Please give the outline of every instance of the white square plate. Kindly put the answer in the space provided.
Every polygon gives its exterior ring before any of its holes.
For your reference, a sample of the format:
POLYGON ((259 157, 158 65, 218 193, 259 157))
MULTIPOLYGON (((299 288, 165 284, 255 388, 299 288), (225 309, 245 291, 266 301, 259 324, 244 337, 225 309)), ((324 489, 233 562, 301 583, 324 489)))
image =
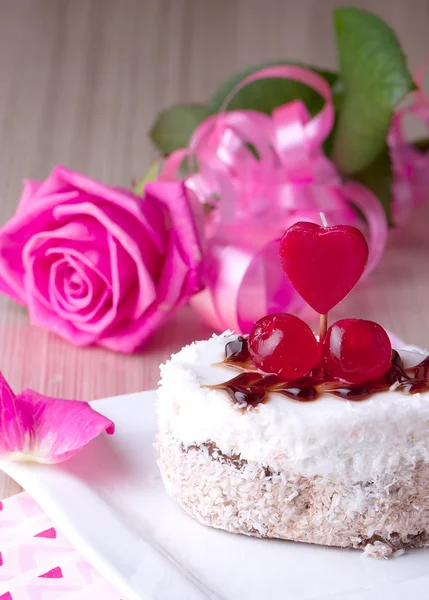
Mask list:
POLYGON ((101 436, 70 461, 56 466, 46 466, 1 462, 0 467, 29 491, 59 528, 88 560, 129 599, 172 600, 259 600, 263 599, 300 600, 401 600, 405 597, 429 600, 429 550, 410 551, 398 558, 387 561, 369 559, 358 552, 287 542, 265 540, 230 534, 201 526, 188 517, 166 494, 158 471, 153 443, 155 437, 156 419, 154 407, 155 392, 147 392, 93 402, 93 407, 116 422, 115 436, 101 436))

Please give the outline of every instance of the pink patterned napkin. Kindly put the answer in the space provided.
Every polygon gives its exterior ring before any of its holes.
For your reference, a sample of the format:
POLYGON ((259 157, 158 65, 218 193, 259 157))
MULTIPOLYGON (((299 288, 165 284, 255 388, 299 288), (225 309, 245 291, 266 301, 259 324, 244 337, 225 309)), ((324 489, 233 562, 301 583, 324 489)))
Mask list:
POLYGON ((52 523, 39 506, 28 494, 24 492, 0 503, 0 600, 127 600, 97 572, 70 544, 59 531, 54 528, 52 523))

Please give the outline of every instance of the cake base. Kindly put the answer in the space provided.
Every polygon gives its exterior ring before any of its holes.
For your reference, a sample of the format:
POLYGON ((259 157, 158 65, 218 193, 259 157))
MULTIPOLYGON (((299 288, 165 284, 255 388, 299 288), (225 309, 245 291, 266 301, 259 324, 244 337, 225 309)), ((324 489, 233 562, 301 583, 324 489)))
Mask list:
POLYGON ((358 481, 348 485, 317 476, 310 477, 273 469, 258 463, 247 461, 239 455, 226 455, 219 451, 215 443, 210 441, 198 446, 185 447, 167 431, 158 435, 157 445, 159 464, 166 490, 188 514, 202 524, 235 533, 264 538, 274 538, 332 546, 370 549, 370 553, 384 557, 402 548, 415 548, 429 545, 429 464, 422 461, 401 473, 390 474, 375 481, 358 481))

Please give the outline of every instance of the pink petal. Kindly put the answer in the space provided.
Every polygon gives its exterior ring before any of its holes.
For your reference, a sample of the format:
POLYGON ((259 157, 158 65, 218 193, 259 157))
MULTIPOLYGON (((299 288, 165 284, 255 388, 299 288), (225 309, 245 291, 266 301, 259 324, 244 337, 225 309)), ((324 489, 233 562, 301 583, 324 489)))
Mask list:
POLYGON ((150 235, 152 242, 160 253, 164 252, 165 243, 163 215, 160 212, 157 205, 145 207, 146 202, 127 189, 107 186, 82 174, 66 169, 68 168, 57 166, 55 171, 63 180, 68 182, 73 190, 77 188, 88 195, 88 200, 91 201, 97 197, 99 203, 100 199, 104 199, 114 206, 119 207, 140 221, 144 228, 150 235))
POLYGON ((79 263, 70 256, 54 264, 50 270, 50 282, 49 297, 53 308, 57 314, 63 318, 72 322, 79 328, 79 323, 89 322, 101 311, 110 295, 110 287, 103 281, 97 278, 96 272, 87 274, 84 269, 85 265, 79 263), (61 272, 66 270, 73 270, 73 277, 78 277, 80 281, 81 290, 81 295, 73 297, 72 292, 67 286, 68 281, 64 276, 61 282, 61 272), (55 282, 55 279, 60 279, 60 281, 55 282))
POLYGON ((42 180, 40 187, 36 191, 33 198, 33 204, 40 200, 51 195, 75 190, 75 188, 64 175, 64 168, 60 165, 56 165, 51 173, 43 182, 42 180))
POLYGON ((64 312, 63 317, 70 318, 71 314, 86 308, 92 304, 93 300, 97 295, 97 285, 94 286, 94 280, 87 275, 84 268, 76 261, 73 265, 71 257, 58 259, 55 264, 51 267, 49 281, 49 296, 51 301, 57 312, 64 312))
MULTIPOLYGON (((91 215, 116 239, 135 264, 136 274, 130 279, 125 272, 125 277, 120 276, 120 280, 124 283, 127 279, 129 285, 138 280, 139 305, 141 312, 152 303, 156 296, 153 278, 157 273, 151 273, 147 270, 149 265, 156 266, 159 262, 158 253, 154 247, 148 248, 146 256, 142 255, 141 242, 145 237, 146 227, 139 228, 139 224, 131 215, 121 211, 112 212, 108 208, 85 202, 86 203, 61 205, 56 208, 54 213, 57 218, 74 218, 78 215, 91 215)), ((109 243, 109 251, 113 247, 109 243)), ((123 265, 126 269, 128 261, 123 265)))
POLYGON ((37 205, 32 204, 31 210, 22 210, 15 214, 4 226, 0 231, 0 279, 6 283, 2 287, 6 292, 6 287, 12 291, 12 296, 25 305, 27 300, 24 288, 24 268, 22 260, 22 251, 25 245, 35 233, 52 229, 53 222, 52 211, 57 204, 71 199, 76 199, 77 192, 71 192, 67 195, 54 195, 45 200, 40 200, 37 205))
POLYGON ((98 337, 96 334, 82 331, 75 327, 70 321, 66 320, 54 312, 51 307, 45 306, 36 295, 29 295, 28 300, 29 315, 31 324, 43 328, 47 328, 54 333, 62 337, 67 341, 72 344, 79 347, 85 347, 97 343, 98 337))
POLYGON ((97 344, 109 349, 126 353, 131 353, 139 349, 142 345, 173 312, 186 303, 189 298, 189 287, 188 280, 189 272, 188 268, 184 263, 180 253, 172 240, 171 245, 158 286, 158 293, 157 300, 145 313, 141 318, 121 325, 99 340, 97 344))
POLYGON ((201 289, 201 271, 202 251, 191 207, 184 188, 183 184, 175 182, 155 182, 146 185, 145 189, 146 199, 155 202, 159 201, 164 202, 170 214, 171 224, 169 242, 162 271, 157 284, 157 299, 139 319, 125 323, 110 331, 98 341, 98 345, 112 350, 130 353, 139 349, 164 321, 176 310, 187 302, 192 294, 201 289))
POLYGON ((34 324, 47 327, 62 335, 77 345, 86 345, 95 341, 94 333, 75 336, 80 323, 88 322, 100 311, 111 291, 110 273, 111 267, 106 245, 106 230, 96 221, 83 215, 79 222, 68 223, 54 231, 46 231, 35 234, 26 244, 23 251, 23 264, 25 268, 24 284, 27 295, 31 319, 34 324), (88 291, 87 297, 80 297, 80 304, 75 297, 74 305, 70 305, 70 294, 67 298, 67 289, 66 264, 69 275, 73 274, 88 291), (66 325, 59 322, 58 317, 70 322, 66 325), (59 277, 60 271, 65 278, 59 277))
POLYGON ((202 260, 202 248, 200 240, 200 235, 197 226, 197 220, 188 197, 185 186, 182 182, 151 182, 145 185, 145 195, 147 199, 155 198, 164 203, 171 215, 171 224, 172 228, 176 233, 179 246, 185 262, 190 268, 194 270, 195 278, 195 287, 194 291, 198 291, 201 287, 201 282, 199 279, 199 266, 202 260))
MULTIPOLYGON (((115 320, 117 316, 117 311, 120 300, 120 290, 116 275, 118 267, 117 262, 116 252, 112 252, 112 247, 115 248, 114 242, 111 236, 107 235, 108 248, 104 253, 110 257, 112 276, 112 283, 108 290, 108 295, 101 296, 97 309, 90 314, 85 315, 86 318, 80 319, 76 316, 73 316, 72 321, 75 326, 81 331, 91 333, 97 339, 115 320)), ((104 289, 107 293, 107 288, 104 289)))
POLYGON ((110 434, 114 432, 114 424, 110 420, 93 410, 88 403, 75 401, 63 400, 47 397, 30 390, 25 390, 22 394, 15 396, 3 376, 0 373, 0 458, 5 458, 9 460, 32 461, 47 463, 54 463, 61 462, 70 458, 74 455, 84 446, 104 431, 110 434))
POLYGON ((35 195, 42 184, 42 183, 36 180, 31 180, 27 179, 29 180, 24 180, 24 185, 22 195, 18 205, 17 212, 27 209, 27 204, 31 203, 35 195))
POLYGON ((51 327, 51 313, 76 323, 88 321, 97 313, 110 293, 110 285, 96 269, 92 269, 83 260, 80 264, 78 260, 81 256, 76 260, 72 251, 62 259, 60 254, 53 253, 42 258, 33 257, 28 260, 28 268, 24 278, 25 288, 28 292, 28 303, 31 320, 33 319, 32 308, 35 303, 45 307, 47 319, 46 323, 40 322, 41 326, 51 327), (54 280, 58 273, 64 266, 81 278, 88 288, 88 298, 81 298, 81 306, 68 304, 62 289, 55 286, 54 280))

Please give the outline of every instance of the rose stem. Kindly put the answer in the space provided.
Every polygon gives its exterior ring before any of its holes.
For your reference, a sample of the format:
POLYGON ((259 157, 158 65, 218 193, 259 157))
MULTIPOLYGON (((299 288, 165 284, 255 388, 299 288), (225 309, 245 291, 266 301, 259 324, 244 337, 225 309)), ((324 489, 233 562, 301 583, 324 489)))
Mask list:
MULTIPOLYGON (((321 350, 321 345, 323 341, 327 331, 328 323, 328 315, 327 313, 325 314, 321 314, 320 317, 319 340, 320 352, 321 350)), ((320 212, 320 217, 322 224, 325 229, 328 227, 328 223, 325 214, 322 212, 320 212)))

